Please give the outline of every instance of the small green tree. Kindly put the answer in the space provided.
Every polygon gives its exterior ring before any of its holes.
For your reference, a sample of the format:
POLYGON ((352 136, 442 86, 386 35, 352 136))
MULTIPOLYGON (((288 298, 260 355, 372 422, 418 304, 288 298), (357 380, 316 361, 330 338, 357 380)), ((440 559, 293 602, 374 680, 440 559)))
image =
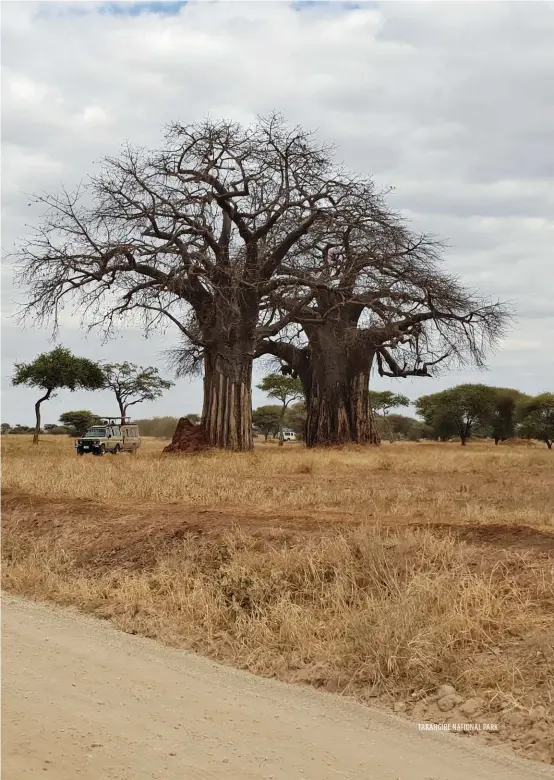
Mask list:
POLYGON ((461 443, 464 447, 476 425, 486 426, 490 424, 494 416, 496 396, 495 389, 484 385, 475 385, 465 384, 437 393, 419 398, 415 403, 418 412, 439 438, 446 438, 455 432, 460 437, 461 443))
POLYGON ((59 418, 59 422, 64 426, 70 429, 71 436, 82 437, 90 427, 99 423, 101 418, 89 411, 85 410, 81 410, 79 411, 71 411, 63 413, 59 418))
POLYGON ((389 439, 392 444, 395 438, 393 429, 387 417, 391 409, 410 405, 410 399, 403 395, 399 394, 395 394, 389 391, 369 391, 369 402, 373 410, 381 413, 384 424, 389 434, 389 439))
POLYGON ((192 423, 196 425, 200 424, 201 418, 199 414, 195 413, 190 413, 185 415, 185 418, 191 422, 192 423))
POLYGON ((495 396, 494 407, 491 422, 491 435, 497 445, 501 442, 513 437, 515 433, 516 416, 515 416, 517 405, 530 397, 517 390, 508 388, 493 388, 495 396))
POLYGON ((146 401, 153 401, 162 396, 164 391, 170 389, 174 383, 161 377, 157 368, 153 367, 143 367, 127 362, 116 364, 107 364, 102 367, 105 379, 105 386, 114 392, 119 408, 121 417, 127 416, 127 411, 130 406, 146 401))
POLYGON ((11 428, 10 424, 6 423, 2 423, 1 426, 1 434, 4 435, 9 433, 11 429, 11 428))
POLYGON ((531 438, 535 438, 546 443, 547 447, 551 450, 554 443, 554 393, 544 393, 535 397, 525 399, 519 402, 516 412, 516 419, 519 424, 520 433, 531 438))
POLYGON ((253 423, 256 427, 264 436, 266 441, 271 434, 273 436, 279 433, 279 429, 281 416, 281 407, 274 405, 265 405, 254 410, 252 415, 253 423))
POLYGON ((35 404, 35 415, 36 421, 33 439, 33 444, 38 444, 41 425, 41 404, 52 397, 58 389, 66 389, 73 391, 78 389, 93 390, 104 388, 104 375, 101 368, 95 363, 87 359, 74 356, 69 350, 60 346, 50 352, 39 355, 32 363, 15 365, 15 373, 11 383, 16 386, 23 385, 40 388, 44 393, 35 404))
POLYGON ((282 402, 279 421, 279 446, 284 445, 283 424, 286 412, 289 405, 292 401, 304 399, 304 393, 302 383, 299 378, 274 373, 264 377, 261 384, 256 387, 267 394, 270 398, 274 398, 282 402))

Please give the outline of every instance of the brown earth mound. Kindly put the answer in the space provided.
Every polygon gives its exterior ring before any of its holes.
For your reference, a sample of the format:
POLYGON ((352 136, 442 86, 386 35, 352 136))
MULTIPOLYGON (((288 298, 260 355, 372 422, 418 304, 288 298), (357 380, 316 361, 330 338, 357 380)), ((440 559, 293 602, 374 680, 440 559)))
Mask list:
POLYGON ((210 449, 203 426, 194 424, 185 418, 180 418, 173 436, 171 443, 164 448, 163 453, 194 453, 204 451, 210 449))

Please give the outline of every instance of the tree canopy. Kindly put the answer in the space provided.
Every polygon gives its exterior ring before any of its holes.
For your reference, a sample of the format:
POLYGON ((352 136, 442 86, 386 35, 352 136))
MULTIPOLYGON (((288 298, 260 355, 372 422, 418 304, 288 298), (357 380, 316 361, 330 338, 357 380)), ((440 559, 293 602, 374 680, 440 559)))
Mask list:
POLYGON ((516 418, 519 422, 519 427, 522 434, 535 438, 546 443, 548 448, 551 449, 554 442, 554 393, 544 393, 535 397, 522 399, 518 404, 516 411, 516 418))
POLYGON ((476 424, 489 425, 494 416, 496 400, 495 389, 481 384, 464 384, 441 392, 421 397, 415 403, 416 409, 437 436, 444 438, 457 434, 460 438, 461 444, 465 445, 470 437, 476 424))
POLYGON ((51 398, 55 391, 62 389, 73 391, 78 389, 91 390, 104 388, 104 376, 100 367, 95 363, 87 359, 74 356, 69 350, 60 346, 48 353, 43 353, 30 363, 15 363, 15 373, 12 380, 12 384, 17 386, 22 385, 39 388, 44 391, 44 395, 39 398, 35 405, 35 414, 36 422, 33 443, 38 443, 41 425, 40 414, 40 409, 42 402, 51 398))
POLYGON ((161 377, 157 368, 153 367, 143 367, 128 362, 107 364, 102 367, 105 378, 105 385, 114 392, 121 416, 126 418, 129 407, 145 401, 153 401, 162 396, 165 390, 170 389, 174 383, 161 377))
POLYGON ((515 435, 516 413, 516 409, 519 404, 529 397, 520 391, 509 388, 498 388, 494 388, 494 402, 493 411, 490 420, 490 433, 496 444, 511 438, 515 435))
POLYGON ((267 405, 256 408, 253 412, 253 425, 264 435, 266 442, 269 436, 274 436, 278 434, 280 430, 281 413, 282 409, 277 405, 267 405))
POLYGON ((59 422, 64 426, 70 429, 72 435, 78 437, 83 436, 90 427, 100 422, 100 418, 89 410, 80 410, 78 411, 70 411, 62 413, 59 418, 59 422))

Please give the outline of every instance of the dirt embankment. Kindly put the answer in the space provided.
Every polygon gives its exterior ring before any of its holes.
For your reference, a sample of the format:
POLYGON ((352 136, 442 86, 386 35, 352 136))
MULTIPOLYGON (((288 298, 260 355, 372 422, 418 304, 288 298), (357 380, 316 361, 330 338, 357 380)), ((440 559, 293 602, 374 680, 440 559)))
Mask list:
POLYGON ((256 673, 351 695, 419 722, 496 724, 498 730, 478 737, 491 743, 510 746, 523 756, 550 763, 554 761, 554 534, 528 527, 367 523, 334 511, 288 511, 279 518, 272 512, 159 505, 104 504, 93 500, 46 499, 8 493, 4 500, 4 585, 12 591, 38 599, 49 599, 109 619, 126 632, 158 638, 170 645, 190 648, 256 673))

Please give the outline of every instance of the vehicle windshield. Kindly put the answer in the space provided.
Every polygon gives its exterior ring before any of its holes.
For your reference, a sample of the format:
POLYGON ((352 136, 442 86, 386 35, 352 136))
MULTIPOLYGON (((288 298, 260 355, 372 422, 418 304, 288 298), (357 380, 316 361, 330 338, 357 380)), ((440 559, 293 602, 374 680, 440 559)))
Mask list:
POLYGON ((102 427, 92 427, 87 430, 84 437, 106 437, 106 428, 102 427))

